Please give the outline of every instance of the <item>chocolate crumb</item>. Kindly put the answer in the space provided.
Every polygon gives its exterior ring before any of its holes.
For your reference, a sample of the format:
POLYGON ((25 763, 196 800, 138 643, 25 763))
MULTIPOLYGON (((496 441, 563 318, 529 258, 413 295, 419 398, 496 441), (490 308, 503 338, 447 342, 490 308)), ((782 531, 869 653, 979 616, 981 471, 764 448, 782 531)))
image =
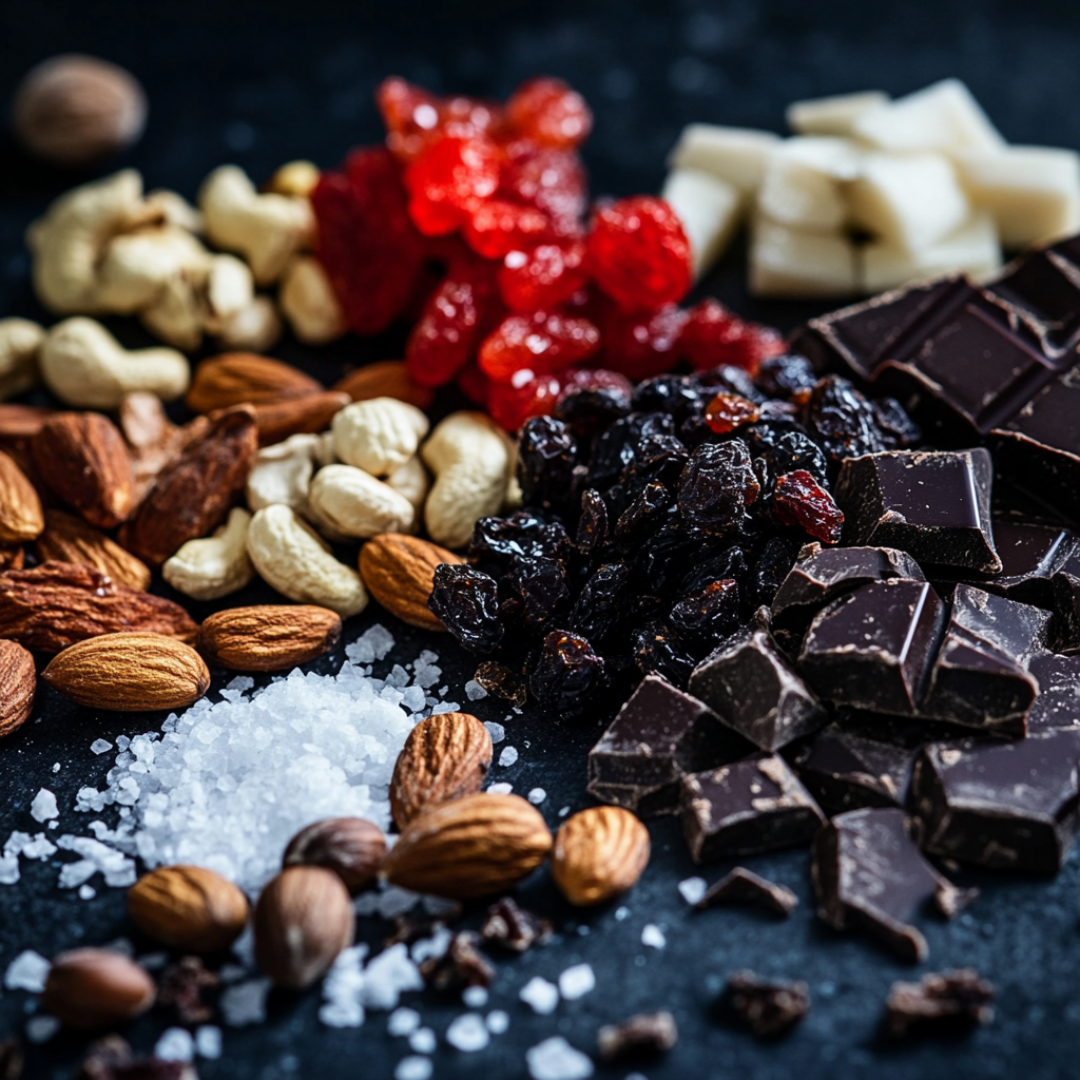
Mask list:
POLYGON ((129 1044, 118 1035, 110 1035, 92 1044, 76 1076, 76 1080, 198 1080, 198 1075, 193 1064, 179 1061, 167 1061, 155 1058, 134 1058, 129 1044))
POLYGON ((417 942, 431 937, 442 928, 442 922, 425 919, 415 919, 405 915, 400 915, 395 917, 394 921, 395 931, 383 941, 384 947, 389 948, 397 944, 404 944, 410 947, 417 942))
POLYGON ((160 1004, 174 1007, 180 1023, 184 1025, 204 1024, 212 1018, 214 1009, 203 1000, 203 991, 217 988, 221 982, 217 974, 207 970, 199 957, 187 956, 164 973, 158 990, 158 1000, 160 1004))
POLYGON ((656 1013, 636 1015, 619 1024, 605 1025, 599 1029, 597 1041, 599 1055, 603 1061, 610 1062, 654 1056, 674 1047, 678 1038, 677 1026, 671 1012, 661 1011, 656 1013))
POLYGON ((763 907, 786 918, 798 904, 798 898, 789 888, 772 882, 743 867, 736 867, 723 878, 711 886, 695 905, 696 909, 705 909, 714 905, 727 903, 748 904, 763 907))
POLYGON ((491 906, 480 932, 485 944, 493 944, 516 953, 525 952, 534 945, 544 945, 552 936, 552 926, 550 922, 521 907, 509 896, 491 906))
POLYGON ((987 981, 980 979, 976 970, 970 968, 928 974, 918 983, 898 981, 892 985, 887 1001, 886 1027, 891 1036, 902 1038, 912 1034, 934 1034, 989 1023, 993 1017, 994 987, 987 981))
POLYGON ((525 704, 527 697, 526 685, 522 677, 507 666, 496 661, 488 660, 479 664, 474 676, 475 681, 488 693, 496 697, 509 701, 512 705, 520 707, 525 704))
POLYGON ((728 999, 731 1009, 741 1022, 759 1037, 777 1037, 786 1033, 809 1012, 810 1000, 807 984, 801 981, 770 980, 761 978, 751 971, 742 969, 728 979, 728 999))
POLYGON ((461 931, 453 936, 445 954, 440 957, 432 957, 420 965, 421 974, 427 984, 437 990, 446 991, 462 989, 473 986, 489 987, 494 976, 494 968, 477 949, 480 940, 479 935, 471 931, 461 931))
POLYGON ((963 889, 946 880, 942 880, 937 886, 934 896, 934 904, 939 913, 947 919, 951 919, 974 902, 979 897, 979 889, 975 888, 963 889))

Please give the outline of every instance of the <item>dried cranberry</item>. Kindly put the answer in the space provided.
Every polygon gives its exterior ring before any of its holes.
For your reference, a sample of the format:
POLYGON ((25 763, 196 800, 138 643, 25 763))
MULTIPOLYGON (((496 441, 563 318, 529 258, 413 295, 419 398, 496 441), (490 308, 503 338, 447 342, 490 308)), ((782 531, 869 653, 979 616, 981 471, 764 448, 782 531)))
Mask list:
POLYGON ((723 443, 702 445, 695 450, 683 470, 678 489, 678 503, 683 517, 689 522, 711 532, 721 532, 742 521, 747 507, 753 503, 760 490, 746 445, 739 438, 723 443))
POLYGON ((613 307, 602 325, 605 364, 634 380, 649 378, 667 371, 674 366, 677 356, 677 347, 687 314, 674 304, 668 304, 654 312, 646 314, 627 312, 613 307))
POLYGON ((714 646, 720 637, 733 631, 739 623, 739 590, 735 580, 729 578, 711 582, 702 589, 685 596, 672 607, 669 619, 670 625, 685 646, 703 652, 714 646))
POLYGON ((430 298, 420 319, 411 332, 405 351, 408 373, 413 380, 424 386, 438 386, 450 381, 466 364, 475 351, 481 331, 485 305, 491 296, 491 283, 475 275, 461 274, 448 276, 430 298))
POLYGON ((529 250, 509 250, 497 275, 502 300, 514 311, 525 312, 551 308, 567 300, 583 287, 588 278, 584 269, 585 245, 580 241, 569 241, 561 245, 544 243, 529 250))
POLYGON ((588 640, 582 636, 564 630, 553 630, 547 634, 538 653, 533 661, 529 689, 535 699, 543 706, 554 709, 561 715, 571 716, 581 713, 604 683, 605 665, 603 658, 594 652, 588 640))
POLYGON ((479 355, 480 368, 490 377, 498 381, 509 381, 519 370, 529 370, 537 374, 547 374, 583 361, 596 352, 600 344, 600 334, 596 327, 586 319, 568 316, 558 312, 539 311, 529 315, 509 315, 482 343, 479 355))
POLYGON ((781 524, 800 528, 824 544, 836 544, 840 541, 844 516, 829 492, 820 486, 807 470, 796 470, 779 477, 776 481, 774 499, 774 515, 781 524))
POLYGON ((760 416, 760 409, 758 405, 736 394, 720 393, 712 399, 706 409, 705 420, 708 427, 716 434, 727 434, 744 424, 756 422, 760 416))
POLYGON ((584 141, 590 131, 592 123, 591 113, 582 97, 561 80, 549 77, 540 77, 528 81, 517 89, 506 105, 506 119, 519 135, 541 146, 566 150, 572 149, 584 141))
POLYGON ((500 199, 488 199, 474 211, 465 226, 463 233, 465 240, 474 251, 488 259, 499 259, 511 252, 537 244, 546 237, 550 229, 547 217, 536 209, 500 199))
POLYGON ((502 641, 504 630, 500 617, 496 581, 488 575, 470 565, 442 563, 435 569, 433 589, 427 605, 458 642, 470 651, 483 654, 492 652, 502 641))
POLYGON ((654 310, 682 298, 688 290, 692 281, 689 243, 678 216, 665 201, 651 196, 637 196, 618 201, 597 214, 588 242, 588 265, 592 275, 602 290, 623 308, 654 310))
POLYGON ((412 220, 422 234, 435 237, 455 232, 465 224, 469 218, 497 189, 499 177, 499 164, 497 147, 483 136, 466 139, 443 135, 406 168, 403 180, 409 195, 408 211, 412 220))
POLYGON ((564 151, 538 148, 530 144, 524 144, 512 151, 509 163, 502 172, 499 195, 538 209, 549 217, 554 235, 565 238, 579 238, 583 232, 581 221, 587 202, 587 188, 584 170, 576 154, 564 151))
POLYGON ((487 406, 493 419, 509 432, 517 431, 529 418, 550 414, 554 409, 562 389, 562 380, 555 374, 535 375, 532 371, 523 369, 518 371, 506 382, 491 382, 487 402, 487 406))
POLYGON ((705 369, 722 365, 731 365, 755 374, 763 359, 783 352, 783 338, 773 329, 745 321, 734 315, 716 300, 710 298, 700 302, 691 308, 679 342, 680 351, 695 369, 705 369))

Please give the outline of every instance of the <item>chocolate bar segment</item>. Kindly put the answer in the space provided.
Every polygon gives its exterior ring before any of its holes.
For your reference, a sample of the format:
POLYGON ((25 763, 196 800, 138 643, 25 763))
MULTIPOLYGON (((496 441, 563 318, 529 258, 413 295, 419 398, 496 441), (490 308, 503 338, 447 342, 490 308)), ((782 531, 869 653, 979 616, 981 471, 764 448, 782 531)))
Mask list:
POLYGON ((993 526, 995 548, 1002 564, 1001 575, 986 580, 980 587, 1013 600, 1051 610, 1055 608, 1053 577, 1069 564, 1075 564, 1080 571, 1080 543, 1073 532, 1063 527, 995 515, 993 526))
POLYGON ((1059 730, 1080 730, 1080 656, 1066 656, 1047 654, 1032 659, 1029 664, 1029 673, 1038 682, 1039 692, 1027 715, 1027 728, 1029 735, 1038 735, 1059 730))

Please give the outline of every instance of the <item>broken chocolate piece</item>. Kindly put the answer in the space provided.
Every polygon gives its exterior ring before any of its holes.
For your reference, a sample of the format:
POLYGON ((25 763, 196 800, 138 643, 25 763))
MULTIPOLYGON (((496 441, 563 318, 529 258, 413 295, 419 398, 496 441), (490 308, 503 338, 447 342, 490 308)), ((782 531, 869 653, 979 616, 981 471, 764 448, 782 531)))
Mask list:
POLYGON ((743 867, 736 867, 723 878, 712 885, 694 906, 700 910, 719 904, 743 904, 760 906, 786 918, 798 904, 798 898, 791 890, 768 880, 743 867))
POLYGON ((213 1009, 202 999, 203 992, 217 987, 220 983, 219 975, 206 969, 200 957, 188 956, 181 959, 179 963, 168 969, 162 977, 158 992, 158 1004, 172 1006, 175 1010, 180 1023, 184 1025, 193 1025, 205 1023, 213 1017, 213 1009))
POLYGON ((493 944, 516 953, 523 953, 535 945, 544 945, 552 936, 552 923, 521 907, 510 897, 505 897, 490 907, 480 931, 484 944, 493 944))
POLYGON ((1056 359, 1074 351, 1080 338, 1080 275, 1075 264, 1075 254, 1070 262, 1068 246, 1069 242, 1029 253, 1010 264, 999 279, 986 291, 1002 303, 1010 306, 1012 312, 1035 337, 1044 353, 1056 359))
POLYGON ((886 1023, 889 1034, 895 1037, 905 1037, 911 1034, 935 1034, 988 1023, 993 1019, 994 986, 979 977, 977 971, 971 968, 928 974, 918 983, 898 981, 892 985, 887 1001, 886 1023))
POLYGON ((1029 735, 1037 735, 1058 730, 1080 730, 1080 656, 1063 656, 1047 654, 1031 659, 1028 669, 1030 674, 1038 682, 1039 692, 1027 715, 1027 728, 1029 735))
POLYGON ((939 883, 934 895, 934 906, 946 919, 951 919, 969 906, 978 898, 980 891, 976 888, 963 889, 944 879, 939 883))
POLYGON ((911 802, 924 828, 923 846, 928 852, 992 868, 1056 874, 1080 825, 1080 787, 1076 768, 1080 755, 1080 735, 1066 730, 1009 743, 937 743, 923 748, 912 771, 911 802))
POLYGON ((75 1080, 198 1080, 196 1069, 191 1062, 165 1060, 157 1058, 135 1058, 128 1043, 118 1035, 109 1035, 91 1044, 75 1080))
POLYGON ((832 602, 815 617, 805 637, 797 669, 820 696, 835 703, 876 712, 904 715, 915 713, 920 681, 936 640, 943 609, 938 595, 927 582, 896 579, 867 585, 832 602))
POLYGON ((878 939, 907 961, 921 961, 927 956, 927 944, 921 932, 909 922, 935 894, 942 879, 911 838, 908 819, 901 809, 862 809, 838 815, 814 837, 812 873, 820 918, 837 930, 861 930, 878 939))
POLYGON ((1057 613, 1059 622, 1057 647, 1059 651, 1069 653, 1080 652, 1080 559, 1071 560, 1067 568, 1055 574, 1052 581, 1054 608, 1057 613))
POLYGON ((446 951, 442 956, 431 957, 420 964, 420 972, 426 983, 437 990, 444 991, 458 990, 473 986, 489 987, 496 970, 478 950, 480 935, 471 931, 461 931, 454 934, 446 951))
POLYGON ((783 1035, 804 1018, 810 1007, 809 991, 806 982, 763 979, 748 969, 734 973, 728 980, 727 999, 730 1008, 739 1021, 760 1037, 775 1037, 783 1035))
POLYGON ((1055 608, 1053 581, 1056 574, 1080 553, 1080 543, 1074 533, 1064 528, 1031 521, 1023 521, 996 516, 993 524, 995 547, 1002 562, 1001 574, 980 584, 981 588, 1020 602, 1051 610, 1055 608))
POLYGON ((679 782, 659 786, 643 787, 631 785, 606 785, 590 782, 587 788, 588 792, 599 802, 620 807, 629 810, 640 818, 646 818, 677 813, 679 808, 679 782))
POLYGON ((687 776, 682 779, 681 812, 684 832, 692 858, 700 863, 725 855, 743 855, 807 843, 825 819, 817 805, 782 758, 776 755, 758 754, 751 758, 710 771, 687 776))
POLYGON ((598 1052, 601 1059, 609 1063, 651 1057, 671 1049, 677 1044, 678 1032, 674 1018, 670 1012, 661 1011, 653 1014, 639 1014, 617 1025, 605 1025, 599 1029, 597 1038, 598 1052))
POLYGON ((990 513, 990 502, 993 465, 989 453, 983 448, 951 452, 889 451, 845 459, 833 495, 845 515, 844 543, 852 545, 877 545, 902 549, 925 565, 996 575, 1002 564, 995 550, 990 513))

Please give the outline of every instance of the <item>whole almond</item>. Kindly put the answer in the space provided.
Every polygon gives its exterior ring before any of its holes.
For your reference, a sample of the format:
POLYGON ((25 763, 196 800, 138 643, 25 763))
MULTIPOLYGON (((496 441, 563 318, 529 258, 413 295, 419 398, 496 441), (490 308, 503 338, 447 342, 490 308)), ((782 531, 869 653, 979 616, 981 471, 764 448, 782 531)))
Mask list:
POLYGON ((329 428, 333 417, 352 400, 347 395, 334 391, 324 391, 305 397, 254 406, 260 446, 274 445, 295 434, 319 433, 329 428))
POLYGON ((31 714, 35 697, 36 677, 33 656, 24 648, 12 640, 0 640, 0 737, 6 736, 22 726, 31 714))
POLYGON ((42 678, 60 694, 88 707, 119 711, 145 711, 186 707, 205 694, 210 684, 210 675, 203 660, 193 648, 173 638, 151 633, 115 633, 92 638, 73 645, 53 658, 42 673, 42 678))
POLYGON ((361 401, 381 397, 392 397, 426 410, 434 398, 434 389, 418 384, 409 377, 405 361, 388 360, 371 363, 344 376, 332 389, 348 394, 352 401, 361 401))
POLYGON ((145 591, 150 586, 151 572, 147 566, 100 531, 74 515, 58 510, 46 509, 45 514, 45 529, 35 542, 35 550, 39 562, 59 561, 95 568, 116 582, 134 589, 145 591))
POLYGON ((295 865, 320 866, 337 874, 351 894, 356 895, 373 882, 386 853, 386 841, 381 829, 373 823, 361 818, 331 818, 312 823, 295 835, 286 848, 283 858, 283 869, 295 865))
POLYGON ((44 527, 43 509, 38 494, 22 470, 8 453, 0 451, 0 543, 20 543, 37 538, 44 527))
POLYGON ((340 640, 342 625, 341 617, 329 609, 312 605, 259 605, 224 610, 209 616, 200 628, 196 645, 211 664, 239 671, 273 671, 290 669, 314 659, 333 648, 340 640))
POLYGON ((383 863, 383 873, 392 884, 414 891, 455 899, 470 899, 502 892, 514 886, 542 863, 552 847, 552 837, 539 811, 524 799, 515 795, 476 793, 434 807, 414 820, 403 832, 383 863))
POLYGON ((223 522, 232 506, 242 494, 257 451, 256 423, 249 408, 224 412, 210 424, 204 435, 189 445, 179 458, 161 472, 132 519, 124 525, 119 538, 122 545, 151 566, 160 565, 189 540, 207 536, 223 522))
POLYGON ((277 985, 295 989, 303 989, 322 976, 331 966, 339 954, 353 944, 355 923, 350 895, 340 878, 332 871, 318 866, 292 866, 282 871, 265 886, 256 904, 253 923, 255 958, 260 969, 277 985))
POLYGON ((61 954, 52 961, 41 999, 41 1008, 69 1027, 92 1031, 128 1021, 145 1012, 153 1005, 156 994, 154 982, 148 973, 131 959, 117 952, 98 948, 81 948, 61 954))
POLYGON ((249 902, 240 888, 216 872, 198 866, 176 865, 156 869, 144 875, 127 891, 128 912, 137 926, 147 934, 170 947, 187 952, 206 953, 225 949, 238 938, 246 926, 249 914, 249 902))
POLYGON ((436 805, 479 791, 491 765, 493 750, 490 732, 475 716, 462 713, 450 712, 431 716, 417 724, 409 734, 397 760, 390 787, 391 814, 396 825, 402 830, 421 814, 436 805))
POLYGON ((196 369, 191 387, 187 395, 187 404, 194 412, 206 413, 244 403, 264 404, 302 397, 324 390, 320 383, 295 367, 274 359, 251 353, 220 354, 202 361, 196 369))
POLYGON ((629 811, 612 805, 587 809, 567 819, 557 831, 552 859, 552 873, 556 884, 567 900, 576 905, 583 906, 601 903, 629 889, 638 879, 648 863, 650 855, 650 839, 646 827, 629 811))
POLYGON ((76 510, 92 525, 105 529, 112 528, 127 519, 134 506, 133 475, 127 447, 119 430, 107 417, 95 412, 61 412, 48 419, 30 444, 38 475, 62 501, 76 510))
POLYGON ((442 563, 460 564, 464 561, 461 557, 426 540, 400 533, 381 533, 369 540, 361 549, 359 563, 360 577, 371 594, 388 612, 410 625, 433 631, 445 631, 443 624, 428 608, 428 600, 433 589, 435 569, 442 563))
POLYGON ((0 572, 0 636, 12 639, 33 652, 54 654, 78 642, 101 635, 129 631, 140 631, 164 635, 189 643, 195 641, 198 627, 183 607, 169 600, 113 582, 110 577, 91 567, 69 563, 50 561, 31 569, 0 572))

